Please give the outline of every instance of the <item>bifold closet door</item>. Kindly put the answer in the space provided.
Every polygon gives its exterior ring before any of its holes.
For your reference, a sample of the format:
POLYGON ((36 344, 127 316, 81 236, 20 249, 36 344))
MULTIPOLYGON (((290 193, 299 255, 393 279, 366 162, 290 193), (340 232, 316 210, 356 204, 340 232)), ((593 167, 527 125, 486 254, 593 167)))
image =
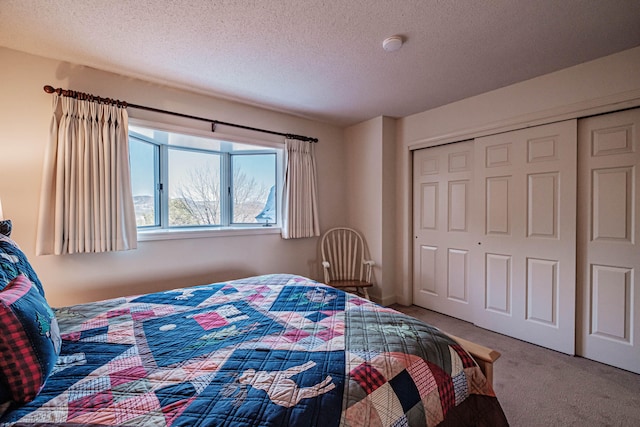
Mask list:
POLYGON ((476 241, 471 228, 471 206, 473 179, 473 143, 469 141, 414 151, 413 167, 414 245, 414 277, 413 290, 414 304, 472 322, 473 316, 470 299, 470 253, 476 241))
POLYGON ((474 322, 479 326, 568 354, 575 354, 576 240, 576 201, 577 123, 572 120, 479 138, 475 140, 474 207, 480 230, 471 259, 472 292, 471 296, 475 309, 474 322))
POLYGON ((640 201, 640 178, 638 168, 640 164, 640 108, 579 120, 579 170, 580 184, 579 191, 578 242, 579 326, 577 352, 582 356, 638 373, 640 372, 640 288, 637 275, 640 270, 640 201))

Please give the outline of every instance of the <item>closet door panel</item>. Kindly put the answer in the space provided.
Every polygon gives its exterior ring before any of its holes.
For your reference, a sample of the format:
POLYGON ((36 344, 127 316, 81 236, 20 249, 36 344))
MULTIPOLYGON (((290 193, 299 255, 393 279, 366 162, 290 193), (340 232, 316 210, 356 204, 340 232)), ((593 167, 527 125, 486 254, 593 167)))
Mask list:
POLYGON ((593 240, 610 241, 625 241, 630 242, 631 236, 632 208, 634 204, 634 196, 632 188, 634 167, 619 167, 615 168, 594 169, 592 175, 592 231, 593 240))
POLYGON ((500 176, 498 177, 490 177, 486 179, 485 190, 485 204, 486 208, 485 217, 485 227, 487 235, 510 235, 511 231, 510 222, 511 209, 510 208, 511 203, 510 188, 511 176, 500 176))
POLYGON ((579 288, 577 352, 582 356, 635 372, 640 374, 640 288, 637 277, 640 266, 640 254, 638 222, 640 218, 640 180, 638 169, 640 162, 640 108, 580 120, 579 126, 579 170, 580 182, 578 202, 579 209, 578 214, 578 284, 579 288))
POLYGON ((529 258, 527 261, 527 308, 526 319, 532 321, 541 322, 547 325, 557 327, 557 312, 558 306, 557 283, 557 272, 558 262, 547 260, 529 258))
POLYGON ((471 141, 414 151, 414 285, 413 294, 414 304, 472 322, 472 311, 470 307, 470 252, 473 248, 475 238, 471 237, 473 214, 471 203, 473 187, 473 146, 471 141))
POLYGON ((512 291, 511 282, 512 275, 511 266, 511 256, 507 255, 486 253, 485 258, 485 271, 486 277, 484 283, 484 299, 485 303, 484 308, 489 311, 492 311, 510 316, 511 314, 511 295, 512 291))
POLYGON ((533 174, 528 176, 527 225, 527 237, 558 238, 557 232, 559 220, 558 203, 558 194, 559 178, 558 173, 545 173, 541 174, 533 174))
POLYGON ((472 280, 471 284, 475 323, 483 327, 530 342, 570 354, 574 353, 575 331, 575 280, 576 146, 576 121, 572 120, 475 139, 475 156, 485 160, 475 167, 474 182, 483 183, 475 194, 474 208, 478 210, 478 219, 482 225, 471 260, 472 280))

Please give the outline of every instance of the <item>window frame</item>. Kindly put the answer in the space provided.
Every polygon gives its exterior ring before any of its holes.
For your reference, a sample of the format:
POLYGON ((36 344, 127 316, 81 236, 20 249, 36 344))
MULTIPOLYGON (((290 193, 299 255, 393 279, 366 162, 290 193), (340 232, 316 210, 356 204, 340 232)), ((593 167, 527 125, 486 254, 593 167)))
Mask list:
POLYGON ((279 142, 250 137, 207 131, 195 128, 133 118, 129 118, 129 125, 202 138, 207 138, 224 142, 255 146, 256 150, 228 151, 218 151, 152 141, 148 138, 136 138, 155 146, 154 155, 158 158, 154 159, 155 170, 155 181, 156 205, 156 225, 141 226, 137 227, 138 241, 163 240, 243 235, 281 234, 282 218, 281 208, 284 177, 284 142, 279 142), (169 149, 218 154, 222 155, 221 168, 221 192, 221 225, 203 225, 169 226, 169 149), (257 154, 275 154, 275 178, 277 222, 265 224, 261 223, 232 223, 233 214, 231 164, 233 155, 254 155, 257 154))
POLYGON ((275 156, 276 169, 274 172, 274 180, 276 188, 276 222, 257 223, 262 224, 261 227, 271 227, 275 226, 279 228, 282 222, 281 213, 281 199, 277 190, 278 186, 278 152, 259 150, 246 150, 241 152, 227 152, 228 161, 226 161, 224 166, 230 169, 224 174, 227 180, 229 180, 227 187, 228 189, 228 197, 225 197, 229 204, 224 213, 229 216, 228 221, 224 223, 231 227, 240 226, 256 227, 255 223, 250 223, 234 222, 235 212, 234 210, 236 205, 234 201, 235 190, 234 186, 236 183, 233 178, 234 174, 233 163, 234 165, 234 155, 238 158, 245 156, 275 156))
MULTIPOLYGON (((143 143, 153 147, 153 153, 154 157, 153 161, 154 169, 153 173, 154 177, 154 224, 150 225, 136 226, 138 233, 145 230, 159 228, 161 224, 161 216, 162 202, 161 198, 162 194, 159 183, 163 181, 161 174, 162 167, 161 166, 162 158, 161 145, 155 142, 149 141, 147 136, 142 135, 134 137, 143 143)), ((129 137, 129 151, 131 151, 131 142, 129 137)), ((128 131, 128 138, 130 134, 128 131)), ((130 169, 131 167, 131 161, 130 163, 130 169)))

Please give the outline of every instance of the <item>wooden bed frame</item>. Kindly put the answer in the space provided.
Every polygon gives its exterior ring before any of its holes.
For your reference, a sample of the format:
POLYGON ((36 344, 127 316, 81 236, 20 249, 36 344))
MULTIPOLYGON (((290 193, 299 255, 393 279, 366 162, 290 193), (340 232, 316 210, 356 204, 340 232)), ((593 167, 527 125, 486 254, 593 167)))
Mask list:
POLYGON ((477 363, 487 379, 493 388, 493 364, 501 355, 501 353, 497 351, 470 341, 449 334, 448 335, 459 343, 464 349, 470 353, 477 363))

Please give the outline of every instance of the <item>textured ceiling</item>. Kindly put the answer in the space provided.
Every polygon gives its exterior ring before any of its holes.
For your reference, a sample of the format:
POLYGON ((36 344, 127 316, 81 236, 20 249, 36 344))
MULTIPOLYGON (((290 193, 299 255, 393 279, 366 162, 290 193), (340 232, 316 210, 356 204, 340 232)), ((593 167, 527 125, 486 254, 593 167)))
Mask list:
POLYGON ((340 125, 347 125, 381 115, 402 117, 626 49, 640 45, 640 0, 253 0, 192 1, 112 0, 0 0, 0 42, 1 46, 258 105, 340 125), (381 46, 383 39, 399 33, 407 42, 398 52, 385 52, 381 46))

